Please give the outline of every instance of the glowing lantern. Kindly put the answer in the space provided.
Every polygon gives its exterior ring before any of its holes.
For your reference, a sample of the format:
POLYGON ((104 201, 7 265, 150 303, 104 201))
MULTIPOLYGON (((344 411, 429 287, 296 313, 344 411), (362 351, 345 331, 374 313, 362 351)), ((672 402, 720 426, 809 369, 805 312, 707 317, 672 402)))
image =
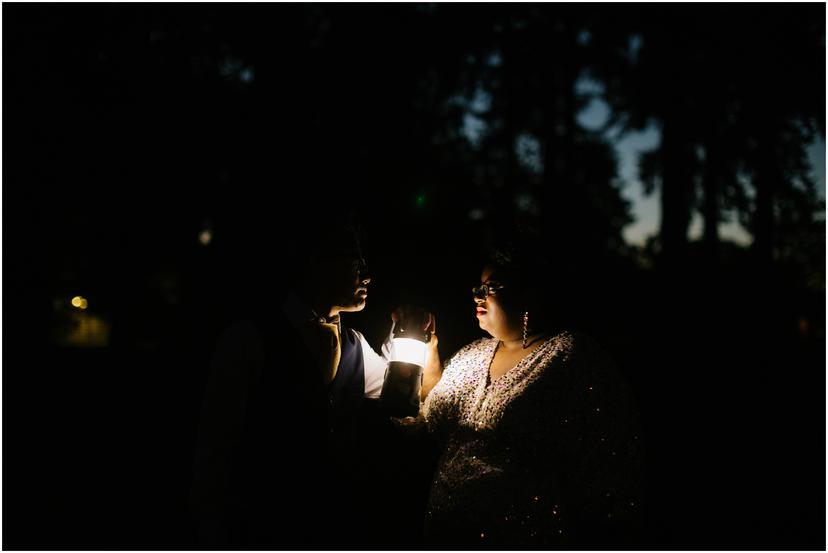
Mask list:
POLYGON ((427 347, 430 337, 429 333, 407 332, 395 324, 393 335, 393 357, 387 368, 379 402, 389 414, 396 417, 417 416, 419 411, 420 397, 427 347))

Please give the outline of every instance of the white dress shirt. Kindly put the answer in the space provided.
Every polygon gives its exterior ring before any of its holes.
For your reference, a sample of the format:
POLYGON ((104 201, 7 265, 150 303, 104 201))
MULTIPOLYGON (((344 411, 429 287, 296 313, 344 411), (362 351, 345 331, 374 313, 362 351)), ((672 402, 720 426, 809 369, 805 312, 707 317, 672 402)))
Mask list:
POLYGON ((372 399, 379 399, 386 371, 389 361, 392 357, 393 345, 392 336, 390 332, 383 344, 381 350, 382 354, 377 354, 372 348, 368 342, 359 331, 351 330, 356 334, 360 341, 362 347, 364 363, 365 389, 365 397, 372 399))

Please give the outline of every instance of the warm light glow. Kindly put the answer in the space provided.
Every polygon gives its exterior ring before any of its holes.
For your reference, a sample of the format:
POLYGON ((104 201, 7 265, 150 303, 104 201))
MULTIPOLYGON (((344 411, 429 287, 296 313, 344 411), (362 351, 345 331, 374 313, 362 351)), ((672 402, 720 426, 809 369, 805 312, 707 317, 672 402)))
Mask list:
POLYGON ((87 300, 84 298, 80 296, 76 296, 72 298, 71 303, 74 307, 81 309, 86 309, 88 305, 87 300))
POLYGON ((426 344, 419 340, 408 338, 396 338, 393 340, 394 348, 394 360, 407 363, 415 364, 421 367, 425 366, 426 344))
POLYGON ((56 338, 57 343, 62 346, 75 347, 105 347, 109 345, 110 328, 109 324, 102 318, 93 314, 83 311, 77 311, 72 314, 71 324, 62 327, 56 338))
POLYGON ((206 230, 201 231, 199 235, 199 241, 203 246, 207 246, 211 242, 212 238, 212 232, 208 229, 204 229, 206 230))

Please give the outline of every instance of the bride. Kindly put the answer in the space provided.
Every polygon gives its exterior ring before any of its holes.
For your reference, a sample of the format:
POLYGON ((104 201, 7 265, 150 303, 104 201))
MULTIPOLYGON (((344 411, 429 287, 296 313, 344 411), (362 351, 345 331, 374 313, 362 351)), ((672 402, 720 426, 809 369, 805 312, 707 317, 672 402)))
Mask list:
POLYGON ((551 273, 538 260, 537 252, 513 248, 495 253, 482 271, 481 284, 472 290, 479 326, 490 335, 463 347, 441 367, 433 336, 423 385, 420 421, 444 447, 432 483, 425 520, 425 539, 429 546, 482 548, 504 546, 604 548, 636 544, 641 521, 641 442, 630 395, 605 354, 590 337, 568 331, 557 331, 552 323, 555 312, 544 299, 568 292, 545 287, 551 273))

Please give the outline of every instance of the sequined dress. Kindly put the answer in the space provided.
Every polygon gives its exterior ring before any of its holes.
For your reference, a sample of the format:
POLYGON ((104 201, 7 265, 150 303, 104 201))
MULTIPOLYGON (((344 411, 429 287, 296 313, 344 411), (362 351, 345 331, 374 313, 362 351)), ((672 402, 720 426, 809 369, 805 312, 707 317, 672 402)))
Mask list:
POLYGON ((499 341, 483 338, 461 349, 445 363, 442 378, 423 403, 421 413, 430 432, 446 444, 431 486, 425 522, 426 541, 431 545, 481 548, 501 546, 611 546, 633 544, 640 521, 641 497, 641 441, 630 396, 605 354, 589 337, 566 332, 550 338, 502 376, 490 382, 489 368, 499 341))

